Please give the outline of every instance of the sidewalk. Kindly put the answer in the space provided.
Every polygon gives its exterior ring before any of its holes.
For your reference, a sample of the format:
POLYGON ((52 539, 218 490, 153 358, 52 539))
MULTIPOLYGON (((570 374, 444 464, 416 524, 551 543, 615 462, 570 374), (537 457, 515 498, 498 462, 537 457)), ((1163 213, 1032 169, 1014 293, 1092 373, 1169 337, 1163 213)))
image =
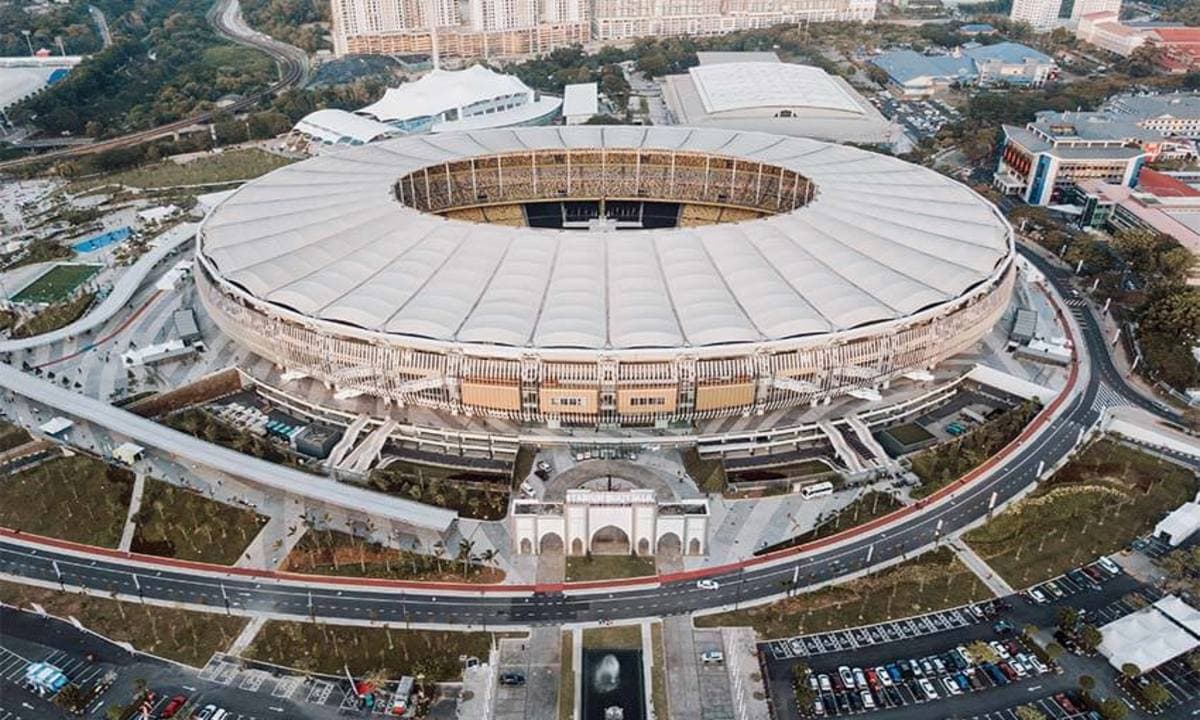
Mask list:
POLYGON ((948 543, 956 555, 989 589, 997 597, 1003 597, 1017 592, 977 554, 959 538, 955 538, 948 543))
POLYGON ((140 472, 135 474, 135 480, 130 500, 126 519, 118 549, 126 552, 130 550, 136 529, 135 519, 140 511, 145 485, 146 474, 140 472))

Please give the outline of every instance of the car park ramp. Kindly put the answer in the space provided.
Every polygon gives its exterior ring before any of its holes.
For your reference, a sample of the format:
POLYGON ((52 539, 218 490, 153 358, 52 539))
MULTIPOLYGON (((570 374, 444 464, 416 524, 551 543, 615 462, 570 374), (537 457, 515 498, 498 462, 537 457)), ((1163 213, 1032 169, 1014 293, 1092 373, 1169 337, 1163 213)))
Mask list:
POLYGON ((828 420, 820 420, 818 425, 828 438, 837 456, 852 474, 863 472, 866 468, 854 450, 849 446, 841 432, 828 420))
POLYGON ((369 419, 367 415, 360 413, 347 428, 342 437, 331 451, 326 466, 333 468, 338 466, 346 455, 350 452, 358 438, 359 434, 366 425, 369 419))

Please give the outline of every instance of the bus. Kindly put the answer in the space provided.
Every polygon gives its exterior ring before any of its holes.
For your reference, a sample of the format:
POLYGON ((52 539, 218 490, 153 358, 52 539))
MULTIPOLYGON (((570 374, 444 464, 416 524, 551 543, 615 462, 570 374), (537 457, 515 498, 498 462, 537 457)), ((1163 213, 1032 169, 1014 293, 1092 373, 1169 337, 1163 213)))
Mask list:
POLYGON ((800 489, 800 493, 805 500, 832 495, 834 487, 832 482, 825 481, 821 482, 805 485, 800 489))

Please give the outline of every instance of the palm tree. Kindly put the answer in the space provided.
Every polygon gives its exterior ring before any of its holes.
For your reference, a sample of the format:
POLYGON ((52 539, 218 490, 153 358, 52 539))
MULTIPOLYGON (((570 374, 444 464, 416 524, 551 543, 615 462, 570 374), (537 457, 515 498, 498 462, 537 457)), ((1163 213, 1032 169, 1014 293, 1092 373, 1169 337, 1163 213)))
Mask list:
POLYGON ((480 557, 484 564, 489 565, 498 565, 499 552, 493 548, 488 548, 481 553, 480 557))
POLYGON ((444 543, 440 540, 433 545, 432 549, 437 565, 439 574, 441 571, 441 561, 446 551, 444 543))
POLYGON ((464 568, 464 578, 466 578, 469 566, 470 557, 475 544, 473 541, 464 538, 459 541, 458 558, 462 560, 464 568))

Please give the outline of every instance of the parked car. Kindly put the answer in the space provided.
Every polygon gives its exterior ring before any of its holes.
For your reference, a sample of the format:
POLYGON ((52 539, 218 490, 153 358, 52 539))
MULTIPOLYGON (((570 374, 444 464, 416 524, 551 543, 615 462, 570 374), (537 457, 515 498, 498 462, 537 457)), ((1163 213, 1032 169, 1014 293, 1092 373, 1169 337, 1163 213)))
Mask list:
POLYGON ((927 677, 920 680, 920 686, 925 695, 926 699, 931 700, 935 700, 940 697, 933 684, 927 677))
POLYGON ((955 680, 948 676, 946 676, 941 678, 942 684, 949 696, 960 695, 962 692, 955 680))
POLYGON ((505 672, 500 675, 499 681, 501 685, 510 686, 524 686, 526 679, 523 673, 517 672, 505 672))
POLYGON ((1046 594, 1036 587, 1029 590, 1029 594, 1037 604, 1045 604, 1050 601, 1046 594))
POLYGON ((159 719, 168 720, 174 717, 187 701, 188 697, 184 695, 176 695, 170 699, 159 714, 159 719))
POLYGON ((716 664, 723 663, 724 659, 723 652, 716 650, 708 650, 701 654, 700 658, 703 664, 716 664))
POLYGON ((829 676, 825 674, 822 674, 818 676, 819 689, 823 692, 827 693, 832 692, 833 688, 829 676))
POLYGON ((865 710, 871 710, 876 708, 876 704, 871 692, 867 690, 863 690, 861 693, 862 705, 865 710))
POLYGON ((1121 574, 1121 568, 1108 557, 1102 557, 1097 560, 1097 565, 1111 576, 1114 577, 1121 574))
POLYGON ((845 666, 838 667, 838 673, 845 688, 852 688, 856 685, 854 676, 849 667, 845 666))

